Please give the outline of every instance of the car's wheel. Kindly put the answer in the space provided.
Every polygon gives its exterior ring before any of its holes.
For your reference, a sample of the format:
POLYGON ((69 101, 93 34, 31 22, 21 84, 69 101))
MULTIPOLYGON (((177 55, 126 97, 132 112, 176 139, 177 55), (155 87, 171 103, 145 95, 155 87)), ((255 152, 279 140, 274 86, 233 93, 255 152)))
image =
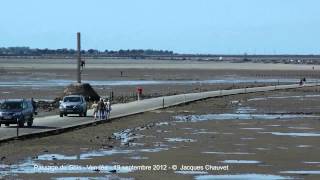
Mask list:
POLYGON ((67 112, 66 114, 65 112, 64 116, 68 116, 67 112))
POLYGON ((33 125, 33 120, 31 120, 27 122, 27 126, 30 127, 33 125))
POLYGON ((87 112, 84 112, 84 117, 88 116, 87 115, 87 112))
POLYGON ((60 113, 60 117, 63 117, 63 113, 60 113))
POLYGON ((82 117, 83 115, 83 113, 79 113, 79 116, 82 117))
POLYGON ((4 125, 7 127, 10 125, 8 123, 4 125))

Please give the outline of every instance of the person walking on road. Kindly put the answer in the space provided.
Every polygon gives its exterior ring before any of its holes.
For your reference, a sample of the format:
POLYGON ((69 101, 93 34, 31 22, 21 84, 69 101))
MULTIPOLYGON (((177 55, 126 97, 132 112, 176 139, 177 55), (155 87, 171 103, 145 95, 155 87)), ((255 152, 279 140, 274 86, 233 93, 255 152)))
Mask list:
POLYGON ((109 99, 108 99, 106 103, 106 119, 108 120, 110 116, 111 110, 111 103, 109 99))
POLYGON ((96 120, 98 115, 98 105, 97 101, 94 101, 94 102, 91 107, 93 110, 93 114, 94 120, 96 120))
POLYGON ((102 98, 101 98, 99 102, 98 101, 98 106, 99 120, 103 120, 105 117, 104 118, 105 114, 105 105, 102 98))

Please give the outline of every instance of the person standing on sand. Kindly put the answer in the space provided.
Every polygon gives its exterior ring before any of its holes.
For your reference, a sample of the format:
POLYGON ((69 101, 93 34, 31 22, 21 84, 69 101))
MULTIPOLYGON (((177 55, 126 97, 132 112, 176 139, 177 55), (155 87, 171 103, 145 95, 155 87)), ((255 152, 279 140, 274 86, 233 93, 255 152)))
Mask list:
POLYGON ((98 109, 98 105, 97 101, 94 101, 94 102, 91 107, 93 110, 93 115, 95 121, 97 118, 98 109))

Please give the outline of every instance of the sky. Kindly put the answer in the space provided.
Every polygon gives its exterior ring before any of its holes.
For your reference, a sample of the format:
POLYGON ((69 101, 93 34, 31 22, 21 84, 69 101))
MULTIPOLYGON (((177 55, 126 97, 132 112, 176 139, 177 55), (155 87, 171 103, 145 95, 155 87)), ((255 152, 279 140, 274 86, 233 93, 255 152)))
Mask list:
POLYGON ((1 0, 0 21, 0 47, 27 46, 34 48, 50 48, 54 49, 61 48, 76 48, 76 32, 81 32, 83 49, 115 50, 124 49, 156 49, 171 50, 178 53, 225 54, 320 54, 320 0, 314 0, 45 0, 1 0))

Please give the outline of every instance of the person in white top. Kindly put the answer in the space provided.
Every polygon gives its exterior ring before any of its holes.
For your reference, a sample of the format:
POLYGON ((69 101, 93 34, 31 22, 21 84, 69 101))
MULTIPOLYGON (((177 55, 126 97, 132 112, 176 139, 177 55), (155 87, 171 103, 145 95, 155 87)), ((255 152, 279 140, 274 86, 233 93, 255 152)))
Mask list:
POLYGON ((106 107, 106 119, 109 119, 111 111, 111 103, 109 99, 108 99, 105 105, 106 107))

